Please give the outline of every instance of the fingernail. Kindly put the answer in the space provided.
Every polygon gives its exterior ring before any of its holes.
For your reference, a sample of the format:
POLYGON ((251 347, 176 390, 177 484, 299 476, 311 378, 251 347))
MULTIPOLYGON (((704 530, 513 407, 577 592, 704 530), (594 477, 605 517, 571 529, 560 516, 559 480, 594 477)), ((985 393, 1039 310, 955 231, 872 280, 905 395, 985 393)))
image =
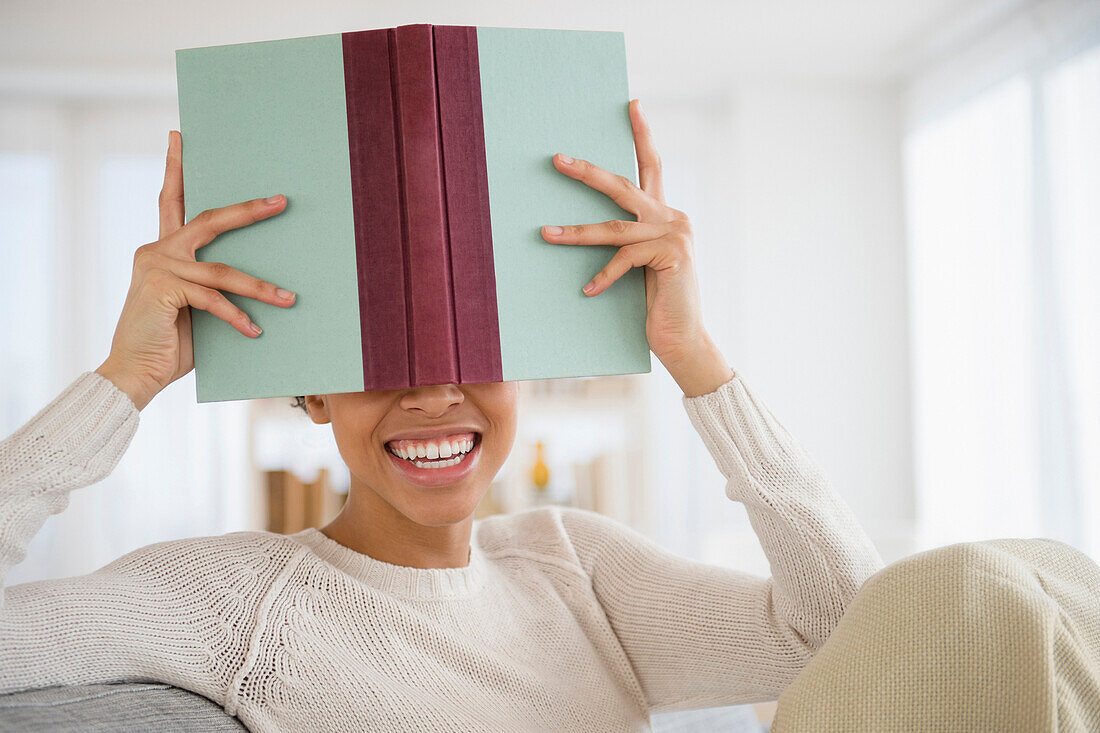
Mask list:
POLYGON ((590 282, 584 286, 582 290, 586 295, 591 293, 595 288, 594 282, 590 282))
POLYGON ((257 336, 261 334, 263 330, 259 326, 254 323, 250 323, 250 330, 257 336))
POLYGON ((546 232, 550 235, 558 235, 562 234, 564 230, 561 226, 546 226, 546 232))
POLYGON ((642 106, 642 105, 639 99, 638 104, 638 109, 640 113, 643 120, 648 124, 648 119, 642 106))
POLYGON ((574 163, 574 159, 564 154, 559 154, 559 158, 562 163, 566 164, 570 164, 574 163))
POLYGON ((289 300, 294 298, 296 296, 293 292, 286 290, 282 288, 277 288, 276 295, 280 298, 289 300))
POLYGON ((275 195, 264 199, 265 203, 270 204, 276 204, 281 203, 282 199, 283 199, 282 195, 275 195))

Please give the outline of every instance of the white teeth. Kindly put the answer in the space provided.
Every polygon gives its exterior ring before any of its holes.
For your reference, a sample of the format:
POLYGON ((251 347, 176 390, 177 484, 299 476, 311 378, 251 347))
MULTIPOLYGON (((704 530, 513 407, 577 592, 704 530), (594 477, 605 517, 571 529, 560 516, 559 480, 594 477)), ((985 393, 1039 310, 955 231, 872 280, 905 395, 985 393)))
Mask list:
POLYGON ((436 467, 442 467, 446 465, 453 465, 472 450, 476 441, 469 439, 462 439, 457 441, 421 444, 414 447, 402 448, 387 446, 388 450, 395 455, 415 463, 419 466, 436 467), (432 464, 417 462, 417 458, 433 460, 432 464))
POLYGON ((461 454, 450 459, 427 462, 415 461, 414 465, 419 468, 442 468, 454 465, 463 461, 467 454, 461 454))

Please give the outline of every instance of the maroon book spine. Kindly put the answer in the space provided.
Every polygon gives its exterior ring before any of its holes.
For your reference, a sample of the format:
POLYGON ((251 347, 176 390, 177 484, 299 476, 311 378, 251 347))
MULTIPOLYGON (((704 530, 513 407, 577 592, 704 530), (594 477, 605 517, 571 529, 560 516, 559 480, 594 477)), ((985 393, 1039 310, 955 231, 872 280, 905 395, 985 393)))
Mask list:
POLYGON ((422 385, 500 381, 502 376, 476 27, 416 25, 343 34, 344 65, 365 389, 396 389, 422 385))
POLYGON ((407 224, 407 282, 409 290, 411 345, 411 382, 413 386, 459 382, 446 206, 444 195, 442 148, 439 128, 431 25, 420 24, 399 27, 391 31, 391 61, 397 99, 397 126, 400 138, 400 167, 404 192, 405 220, 407 224))
POLYGON ((436 72, 443 153, 458 354, 461 379, 464 383, 502 381, 502 370, 489 199, 476 27, 462 26, 434 26, 436 72))
POLYGON ((342 34, 348 129, 352 200, 356 250, 359 305, 365 390, 394 389, 409 386, 410 373, 405 251, 405 226, 402 222, 401 187, 399 183, 398 143, 394 110, 396 102, 392 92, 389 29, 342 34))

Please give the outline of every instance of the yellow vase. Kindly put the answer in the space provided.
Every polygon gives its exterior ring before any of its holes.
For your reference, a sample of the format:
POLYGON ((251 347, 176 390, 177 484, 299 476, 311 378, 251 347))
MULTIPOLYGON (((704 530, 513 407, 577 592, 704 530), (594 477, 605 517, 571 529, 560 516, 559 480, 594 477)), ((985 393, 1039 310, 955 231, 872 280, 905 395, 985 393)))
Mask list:
POLYGON ((549 482, 549 469, 544 460, 544 444, 541 442, 536 442, 536 460, 532 472, 532 480, 540 495, 544 491, 549 482))

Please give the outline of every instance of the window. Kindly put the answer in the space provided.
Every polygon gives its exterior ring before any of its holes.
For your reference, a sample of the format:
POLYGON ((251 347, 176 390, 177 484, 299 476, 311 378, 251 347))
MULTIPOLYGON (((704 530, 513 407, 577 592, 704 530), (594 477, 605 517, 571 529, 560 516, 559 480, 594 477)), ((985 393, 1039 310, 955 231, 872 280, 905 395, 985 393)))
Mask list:
POLYGON ((908 140, 904 153, 909 221, 909 256, 913 317, 915 420, 919 542, 926 546, 1001 534, 1020 536, 1037 535, 1039 485, 1032 399, 1033 300, 1030 225, 1029 89, 1018 77, 923 128, 908 140))
POLYGON ((1060 389, 1062 429, 1057 436, 1064 440, 1059 480, 1072 487, 1066 511, 1076 512, 1084 524, 1079 528, 1080 546, 1095 557, 1100 557, 1100 539, 1096 531, 1100 526, 1100 45, 1056 67, 1044 80, 1049 153, 1049 179, 1050 233, 1055 298, 1053 303, 1060 349, 1060 389))
MULTIPOLYGON (((130 281, 134 249, 156 238, 159 225, 157 208, 168 130, 178 127, 174 107, 121 102, 53 103, 6 102, 0 108, 0 226, 4 230, 5 267, 0 269, 0 301, 8 317, 0 319, 0 427, 5 438, 41 409, 82 372, 96 368, 107 355, 130 281)), ((248 403, 196 404, 193 372, 168 388, 142 411, 138 431, 116 469, 101 483, 72 491, 68 508, 49 518, 28 545, 26 559, 11 570, 6 584, 87 573, 136 548, 161 540, 218 534, 256 525, 258 493, 249 464, 248 403)))
POLYGON ((1038 62, 912 129, 903 144, 910 264, 919 548, 1003 536, 1046 536, 1068 542, 1096 556, 1100 551, 1087 528, 1100 522, 1100 395, 1096 377, 1100 372, 1100 219, 1095 202, 1100 201, 1100 46, 1075 57, 1038 62))
POLYGON ((56 320, 56 308, 47 286, 53 279, 55 237, 52 224, 55 218, 56 166, 54 158, 47 153, 0 151, 0 231, 4 232, 5 267, 0 268, 0 310, 5 314, 21 314, 18 318, 7 316, 0 319, 0 370, 0 429, 7 436, 42 407, 50 397, 50 384, 48 368, 54 333, 52 327, 56 320), (26 287, 33 282, 37 287, 26 287))

